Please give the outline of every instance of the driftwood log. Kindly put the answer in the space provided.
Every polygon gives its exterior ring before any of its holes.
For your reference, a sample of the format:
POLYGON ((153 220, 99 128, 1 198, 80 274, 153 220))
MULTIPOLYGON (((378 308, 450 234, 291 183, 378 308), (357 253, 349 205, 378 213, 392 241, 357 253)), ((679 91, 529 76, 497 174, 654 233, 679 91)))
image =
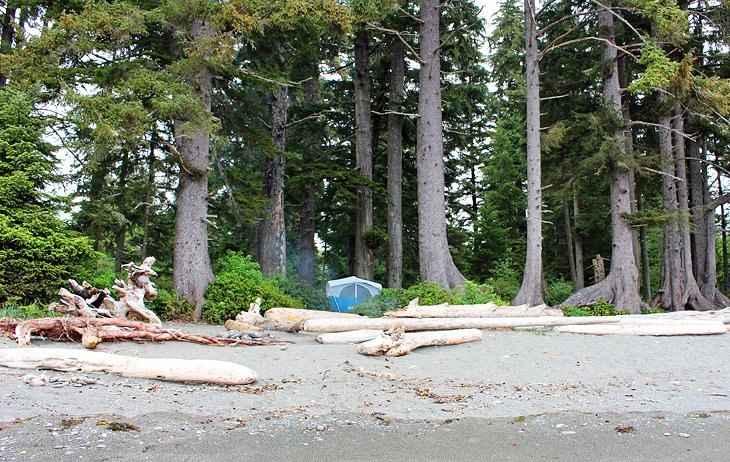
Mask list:
POLYGON ((602 335, 626 335, 649 336, 672 336, 695 335, 708 335, 725 334, 729 328, 719 320, 665 320, 657 319, 635 320, 622 320, 617 324, 573 325, 556 327, 557 331, 567 333, 602 335))
POLYGON ((556 309, 550 309, 545 305, 531 307, 527 305, 511 306, 499 306, 494 303, 467 305, 450 305, 446 303, 438 305, 419 306, 419 299, 415 298, 404 308, 384 313, 385 317, 412 318, 484 318, 507 317, 552 316, 563 316, 562 310, 556 309))
POLYGON ((145 306, 145 301, 152 301, 156 296, 158 292, 148 277, 157 275, 151 267, 155 262, 155 257, 147 257, 139 266, 133 263, 127 264, 127 283, 117 278, 113 287, 119 295, 119 300, 114 300, 109 289, 100 289, 92 287, 85 280, 81 285, 72 279, 68 280, 72 293, 63 288, 59 290, 60 302, 49 304, 49 310, 80 317, 95 318, 108 318, 141 319, 158 326, 162 324, 158 316, 145 306))
POLYGON ((359 343, 374 339, 384 332, 380 330, 357 330, 353 331, 328 333, 323 333, 316 336, 316 340, 320 343, 325 344, 346 344, 359 343))
POLYGON ((548 327, 560 325, 583 324, 595 324, 618 323, 618 316, 576 317, 539 316, 535 317, 479 318, 368 318, 354 319, 311 319, 303 322, 303 330, 309 332, 341 332, 364 329, 373 330, 388 330, 401 325, 405 331, 445 330, 475 328, 473 329, 490 329, 541 326, 548 327))
POLYGON ((265 320, 269 321, 285 323, 295 323, 305 321, 311 319, 330 319, 334 318, 343 319, 360 319, 364 316, 352 313, 345 313, 329 311, 313 310, 290 308, 271 308, 265 311, 264 316, 265 320))
POLYGON ((258 377, 253 370, 236 363, 213 360, 199 360, 164 358, 140 358, 106 353, 56 348, 37 348, 29 349, 7 348, 0 351, 0 366, 23 369, 45 369, 61 371, 91 373, 109 373, 125 377, 141 378, 180 382, 207 383, 226 385, 236 385, 253 383, 258 377))
POLYGON ((35 334, 54 340, 60 340, 81 341, 85 348, 94 349, 100 342, 130 341, 179 341, 218 346, 231 345, 264 345, 278 343, 274 341, 225 338, 213 337, 209 335, 189 333, 175 329, 164 329, 142 322, 117 318, 40 318, 23 321, 17 320, 0 324, 4 334, 15 337, 18 344, 22 346, 30 344, 31 336, 35 334))
POLYGON ((482 336, 482 331, 475 329, 466 329, 429 332, 406 333, 401 326, 386 331, 374 339, 357 345, 357 352, 366 355, 375 355, 398 356, 406 355, 414 349, 425 346, 439 346, 459 344, 481 340, 482 336))

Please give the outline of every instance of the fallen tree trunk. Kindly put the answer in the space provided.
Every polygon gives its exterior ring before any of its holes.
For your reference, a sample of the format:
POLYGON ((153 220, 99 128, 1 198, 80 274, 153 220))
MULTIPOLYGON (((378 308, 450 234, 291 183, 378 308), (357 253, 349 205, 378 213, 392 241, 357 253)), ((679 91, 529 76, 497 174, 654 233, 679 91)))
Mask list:
POLYGON ((358 345, 357 352, 361 354, 368 355, 402 356, 417 348, 425 346, 442 346, 459 344, 481 340, 482 334, 480 330, 474 329, 466 329, 430 332, 406 333, 402 327, 397 327, 383 333, 374 339, 358 345))
POLYGON ((316 336, 316 340, 320 343, 325 344, 342 344, 359 343, 374 339, 384 332, 380 330, 357 330, 353 331, 330 333, 323 333, 316 336))
POLYGON ((672 336, 695 335, 710 335, 725 334, 728 328, 721 321, 698 321, 692 322, 684 320, 676 321, 670 321, 665 321, 648 323, 640 322, 621 322, 617 324, 576 325, 558 326, 555 330, 565 333, 569 333, 599 335, 626 335, 649 336, 672 336))
POLYGON ((311 319, 352 318, 357 319, 364 317, 353 313, 344 313, 328 311, 311 310, 291 308, 271 308, 264 312, 263 316, 268 321, 286 323, 295 323, 311 319))
POLYGON ((19 345, 24 346, 29 344, 34 333, 55 340, 81 341, 85 347, 93 349, 99 343, 103 341, 109 342, 126 340, 170 341, 181 341, 207 345, 221 346, 228 345, 264 345, 278 342, 242 339, 219 338, 204 334, 194 334, 175 329, 164 329, 146 323, 119 318, 40 318, 23 321, 18 320, 14 322, 0 324, 4 330, 4 334, 13 335, 19 345))
POLYGON ((484 318, 509 317, 554 316, 563 316, 562 310, 556 309, 550 309, 545 305, 531 307, 527 305, 511 306, 498 306, 494 303, 467 305, 450 305, 446 303, 440 305, 422 306, 418 305, 418 299, 413 299, 406 308, 383 313, 387 317, 410 318, 484 318))
POLYGON ((470 328, 481 329, 509 328, 535 326, 544 326, 548 327, 557 325, 618 323, 618 316, 576 317, 539 316, 537 317, 490 318, 372 318, 350 319, 311 319, 303 322, 303 330, 307 332, 341 332, 364 329, 377 330, 388 330, 401 325, 407 332, 414 331, 464 329, 470 328))
POLYGON ((257 378, 256 372, 239 364, 214 360, 198 360, 163 358, 143 358, 131 357, 114 354, 57 348, 39 348, 29 349, 7 348, 0 351, 0 366, 23 369, 46 369, 71 372, 96 373, 109 373, 125 377, 141 378, 180 382, 207 383, 226 385, 236 385, 253 383, 257 378))

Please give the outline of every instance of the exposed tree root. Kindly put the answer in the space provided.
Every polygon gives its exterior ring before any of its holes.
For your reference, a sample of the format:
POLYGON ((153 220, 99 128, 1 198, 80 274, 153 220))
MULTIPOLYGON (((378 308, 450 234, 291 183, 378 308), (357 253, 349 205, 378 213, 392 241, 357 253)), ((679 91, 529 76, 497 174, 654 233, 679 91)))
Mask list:
POLYGON ((639 314, 641 306, 633 307, 631 303, 624 303, 625 293, 620 284, 621 282, 619 277, 613 277, 611 272, 608 277, 596 284, 584 288, 575 293, 558 306, 560 308, 568 306, 590 306, 594 305, 602 299, 609 303, 615 304, 616 310, 626 310, 633 314, 639 314))
POLYGON ((117 318, 40 318, 24 321, 16 319, 1 320, 0 325, 3 334, 14 337, 19 345, 28 345, 31 340, 31 335, 36 334, 52 340, 63 341, 81 341, 86 348, 94 349, 99 342, 128 341, 181 341, 207 345, 221 346, 230 345, 262 345, 282 343, 263 339, 247 339, 219 338, 204 334, 189 333, 176 329, 164 329, 141 322, 117 318))

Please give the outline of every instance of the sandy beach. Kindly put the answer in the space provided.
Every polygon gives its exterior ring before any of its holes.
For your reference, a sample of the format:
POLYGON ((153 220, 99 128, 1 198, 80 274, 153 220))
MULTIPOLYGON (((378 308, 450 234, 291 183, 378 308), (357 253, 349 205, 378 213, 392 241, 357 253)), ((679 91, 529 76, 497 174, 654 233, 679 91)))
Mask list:
MULTIPOLYGON (((264 460, 632 460, 686 460, 690 452, 696 460, 725 460, 730 452, 730 379, 730 335, 672 337, 588 336, 540 331, 486 331, 481 342, 454 346, 422 348, 399 358, 368 357, 357 354, 353 345, 319 345, 311 334, 276 334, 291 344, 253 347, 212 347, 177 342, 100 344, 98 351, 143 357, 218 359, 242 364, 258 372, 259 381, 249 386, 192 385, 86 373, 94 384, 71 383, 76 374, 51 371, 39 372, 0 368, 0 460, 237 460, 243 457, 264 460), (46 377, 51 382, 39 387, 28 384, 28 374, 46 377), (129 425, 128 431, 115 431, 114 423, 129 425)), ((186 330, 214 334, 224 332, 223 327, 204 325, 172 325, 186 330)), ((47 346, 76 348, 81 345, 34 340, 30 348, 47 346)), ((13 341, 3 339, 0 348, 17 348, 13 341)))

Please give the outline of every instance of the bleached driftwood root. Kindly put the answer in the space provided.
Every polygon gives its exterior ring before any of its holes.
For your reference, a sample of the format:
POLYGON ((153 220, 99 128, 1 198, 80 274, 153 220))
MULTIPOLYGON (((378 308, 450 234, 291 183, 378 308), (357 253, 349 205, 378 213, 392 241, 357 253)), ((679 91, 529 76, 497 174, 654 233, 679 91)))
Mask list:
POLYGON ((49 304, 49 310, 81 317, 96 318, 130 318, 141 319, 158 326, 162 324, 158 316, 145 306, 145 301, 151 301, 156 297, 157 291, 148 276, 156 276, 156 272, 150 267, 155 263, 155 257, 147 257, 139 266, 133 263, 127 264, 128 272, 127 283, 116 278, 114 288, 119 295, 119 301, 111 297, 109 289, 98 289, 91 286, 85 281, 81 284, 72 279, 68 281, 73 293, 63 288, 59 290, 60 302, 49 304))
POLYGON ((628 320, 623 319, 617 324, 574 325, 560 326, 555 329, 560 332, 567 333, 602 335, 609 335, 613 334, 624 335, 651 336, 711 335, 727 333, 728 327, 719 320, 664 320, 660 319, 628 320))
POLYGON ((537 316, 535 317, 480 318, 369 318, 353 319, 311 319, 304 322, 303 330, 309 332, 341 332, 364 329, 375 330, 388 330, 401 325, 406 332, 430 330, 475 329, 493 329, 538 326, 549 327, 559 325, 581 324, 618 323, 618 316, 595 317, 577 317, 537 316))
POLYGON ((109 342, 130 340, 135 341, 181 341, 207 345, 221 346, 228 345, 264 345, 278 343, 270 341, 226 338, 219 338, 204 334, 189 333, 175 329, 163 329, 146 323, 118 318, 40 318, 23 321, 17 320, 0 325, 5 335, 14 335, 18 344, 24 346, 29 344, 34 333, 53 340, 62 340, 81 341, 84 347, 93 349, 101 342, 109 342))
POLYGON ((316 336, 316 340, 320 343, 325 344, 342 344, 359 343, 374 339, 384 332, 380 330, 356 330, 354 331, 332 333, 323 333, 316 336))
POLYGON ((213 360, 198 360, 163 358, 143 358, 131 357, 114 354, 56 348, 37 348, 29 349, 7 348, 0 351, 0 366, 23 369, 45 369, 89 373, 109 373, 125 377, 141 378, 180 382, 207 383, 226 385, 236 385, 253 383, 258 377, 253 370, 236 363, 213 360))
POLYGON ((467 305, 450 305, 446 303, 439 305, 420 306, 417 298, 413 300, 404 308, 384 313, 385 317, 412 318, 478 318, 511 317, 552 316, 563 316, 562 310, 556 309, 550 309, 545 305, 531 307, 527 305, 509 306, 498 306, 494 303, 467 305))
POLYGON ((407 354, 414 349, 425 346, 437 346, 452 345, 482 340, 482 331, 475 329, 465 329, 445 331, 429 332, 407 333, 400 327, 396 327, 385 332, 374 339, 358 345, 357 352, 366 355, 374 355, 401 356, 407 354))

